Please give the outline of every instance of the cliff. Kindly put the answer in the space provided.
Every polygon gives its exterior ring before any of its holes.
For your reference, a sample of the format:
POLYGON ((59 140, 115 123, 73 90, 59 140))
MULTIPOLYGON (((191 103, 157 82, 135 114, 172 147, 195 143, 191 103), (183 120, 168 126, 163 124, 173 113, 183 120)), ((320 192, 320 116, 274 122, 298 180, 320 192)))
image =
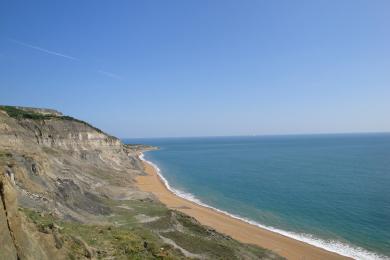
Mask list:
POLYGON ((0 259, 69 259, 92 258, 148 259, 161 258, 177 259, 190 258, 234 258, 256 259, 260 258, 273 259, 278 257, 266 250, 252 246, 240 244, 232 239, 200 225, 197 221, 178 212, 168 209, 149 194, 136 189, 134 184, 136 175, 144 174, 142 164, 136 155, 143 146, 136 145, 132 146, 125 145, 118 139, 109 135, 85 122, 66 116, 54 110, 4 106, 0 107, 0 259), (187 243, 193 239, 201 242, 187 243), (169 236, 173 231, 177 236, 169 236))

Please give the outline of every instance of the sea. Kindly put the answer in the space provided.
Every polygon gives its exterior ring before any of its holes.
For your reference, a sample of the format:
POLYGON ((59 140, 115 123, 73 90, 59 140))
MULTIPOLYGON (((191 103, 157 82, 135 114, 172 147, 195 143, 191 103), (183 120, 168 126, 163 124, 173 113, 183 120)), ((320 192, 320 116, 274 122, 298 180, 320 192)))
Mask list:
POLYGON ((161 149, 144 153, 143 158, 153 163, 169 189, 179 196, 258 226, 355 259, 390 259, 390 134, 384 133, 375 134, 336 134, 260 136, 175 138, 131 139, 124 139, 124 143, 154 145, 161 149))

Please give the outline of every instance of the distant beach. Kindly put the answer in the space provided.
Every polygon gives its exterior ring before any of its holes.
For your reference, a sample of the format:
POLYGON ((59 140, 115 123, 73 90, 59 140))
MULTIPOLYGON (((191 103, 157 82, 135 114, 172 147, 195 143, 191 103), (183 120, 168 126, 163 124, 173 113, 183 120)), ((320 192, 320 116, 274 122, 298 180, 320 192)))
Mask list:
POLYGON ((203 206, 178 196, 167 188, 166 180, 160 177, 158 171, 154 165, 143 158, 143 154, 140 154, 140 159, 144 162, 145 172, 149 175, 137 177, 137 185, 139 189, 147 192, 151 192, 160 199, 159 200, 170 208, 183 212, 195 218, 204 225, 211 227, 242 242, 257 245, 261 247, 269 249, 280 255, 290 259, 349 259, 349 258, 308 244, 282 235, 250 224, 241 220, 232 217, 208 207, 203 206))
POLYGON ((390 135, 383 133, 371 134, 295 135, 283 136, 179 138, 143 139, 144 144, 159 146, 159 150, 144 153, 143 157, 153 165, 168 190, 179 197, 249 224, 310 245, 324 250, 355 259, 365 259, 369 260, 390 259, 389 243, 390 233, 388 222, 390 199, 387 191, 390 183, 388 162, 390 147, 390 135))

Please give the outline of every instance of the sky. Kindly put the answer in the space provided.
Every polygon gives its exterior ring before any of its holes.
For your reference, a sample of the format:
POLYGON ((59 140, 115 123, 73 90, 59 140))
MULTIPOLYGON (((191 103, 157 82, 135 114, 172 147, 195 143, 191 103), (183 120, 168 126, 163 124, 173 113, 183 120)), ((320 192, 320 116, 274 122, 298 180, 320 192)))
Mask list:
POLYGON ((0 2, 0 104, 52 108, 86 121, 113 135, 124 138, 278 134, 372 132, 390 132, 390 0, 368 0, 269 1, 263 0, 163 0, 70 1, 36 0, 32 1, 4 0, 0 2))

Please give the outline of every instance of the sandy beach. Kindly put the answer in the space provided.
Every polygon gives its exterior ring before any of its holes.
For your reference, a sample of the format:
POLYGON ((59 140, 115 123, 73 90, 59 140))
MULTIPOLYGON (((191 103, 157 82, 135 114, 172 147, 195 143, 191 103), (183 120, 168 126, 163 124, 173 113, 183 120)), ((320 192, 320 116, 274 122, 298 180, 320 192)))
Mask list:
POLYGON ((158 175, 154 167, 147 162, 143 161, 147 176, 139 176, 137 179, 137 185, 141 191, 151 192, 158 197, 161 202, 165 204, 170 208, 178 210, 187 214, 195 218, 204 225, 211 227, 220 232, 228 235, 242 242, 257 245, 261 247, 269 249, 289 259, 350 259, 348 258, 325 250, 294 239, 282 235, 247 223, 211 209, 194 203, 177 196, 168 190, 158 175))

